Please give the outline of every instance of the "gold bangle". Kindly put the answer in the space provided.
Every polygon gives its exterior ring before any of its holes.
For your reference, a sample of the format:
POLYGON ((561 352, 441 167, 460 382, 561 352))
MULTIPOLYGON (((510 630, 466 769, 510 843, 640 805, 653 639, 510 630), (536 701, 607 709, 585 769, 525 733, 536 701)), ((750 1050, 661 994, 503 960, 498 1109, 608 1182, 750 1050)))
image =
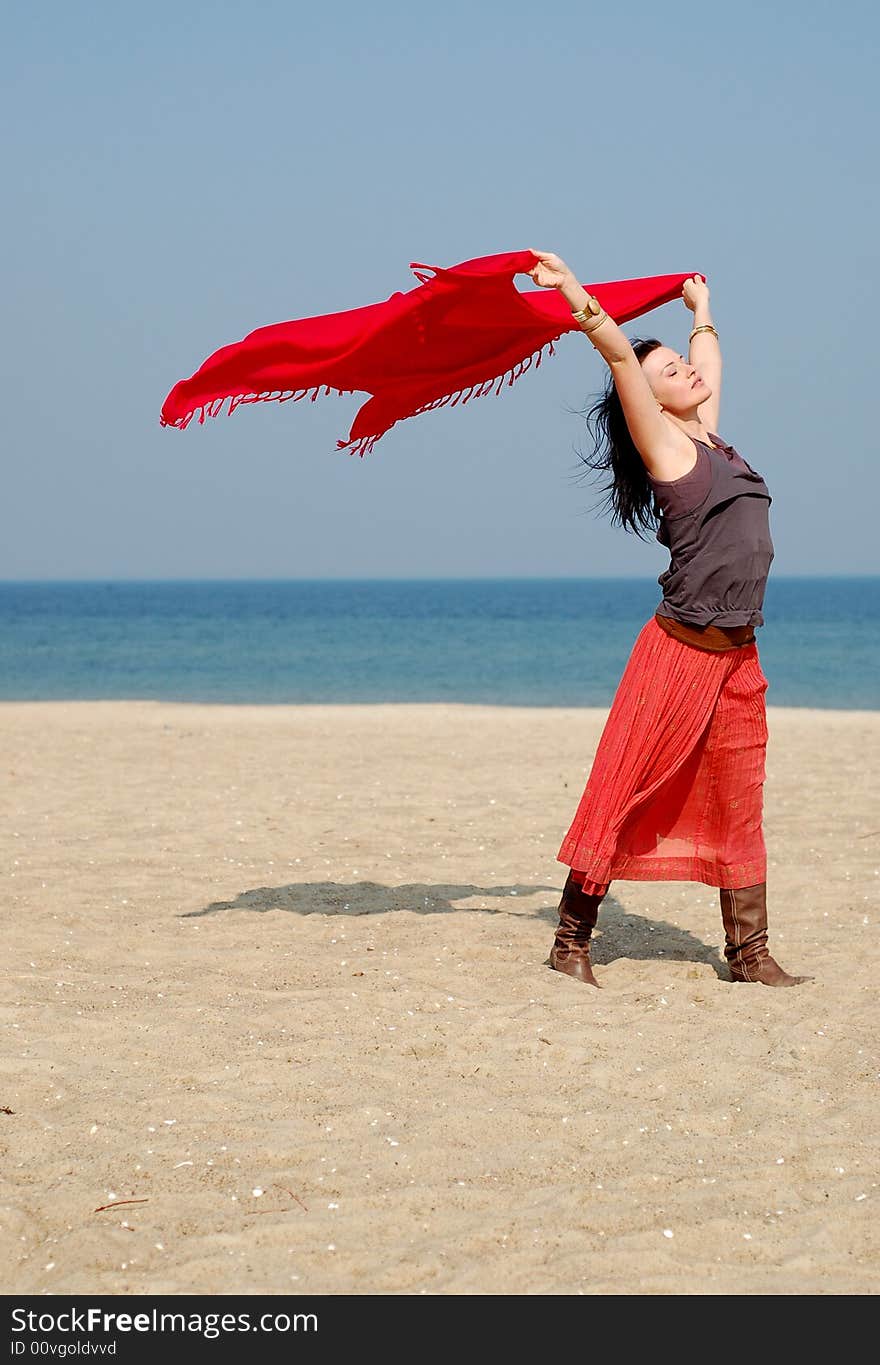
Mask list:
POLYGON ((689 343, 698 333, 706 331, 710 332, 715 336, 716 340, 719 340, 717 330, 710 324, 705 324, 694 328, 689 335, 689 343))
MULTIPOLYGON (((576 311, 572 309, 572 318, 579 324, 589 320, 598 315, 590 309, 590 302, 595 302, 598 304, 596 297, 587 293, 587 297, 588 301, 584 308, 576 311)), ((601 304, 598 309, 601 311, 601 304)))
POLYGON ((588 334, 597 329, 608 317, 607 311, 602 310, 601 314, 594 318, 591 326, 578 322, 579 329, 588 334))

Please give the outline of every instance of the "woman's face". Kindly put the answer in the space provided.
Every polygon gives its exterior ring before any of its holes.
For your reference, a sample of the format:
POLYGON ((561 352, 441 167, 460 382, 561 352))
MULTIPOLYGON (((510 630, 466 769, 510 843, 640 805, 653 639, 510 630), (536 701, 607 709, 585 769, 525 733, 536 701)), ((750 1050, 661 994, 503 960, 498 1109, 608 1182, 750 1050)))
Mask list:
POLYGON ((655 396, 664 409, 683 417, 693 415, 695 409, 711 395, 711 390, 702 378, 697 367, 665 345, 654 349, 643 360, 642 369, 655 396))

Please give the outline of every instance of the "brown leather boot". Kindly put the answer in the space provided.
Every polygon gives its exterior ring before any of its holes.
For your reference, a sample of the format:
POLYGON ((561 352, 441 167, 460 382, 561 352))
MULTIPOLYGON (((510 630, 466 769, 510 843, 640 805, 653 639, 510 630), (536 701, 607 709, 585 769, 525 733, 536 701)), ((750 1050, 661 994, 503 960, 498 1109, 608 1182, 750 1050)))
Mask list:
POLYGON ((570 871, 563 890, 559 908, 560 920, 548 962, 551 968, 569 975, 582 982, 599 988, 599 983, 594 977, 590 956, 590 939, 598 918, 599 907, 605 896, 585 893, 580 885, 574 880, 570 871))
POLYGON ((766 882, 747 887, 734 889, 720 888, 722 918, 726 941, 724 950, 733 981, 765 984, 769 986, 795 986, 815 978, 808 976, 792 976, 783 970, 769 953, 767 942, 766 882))

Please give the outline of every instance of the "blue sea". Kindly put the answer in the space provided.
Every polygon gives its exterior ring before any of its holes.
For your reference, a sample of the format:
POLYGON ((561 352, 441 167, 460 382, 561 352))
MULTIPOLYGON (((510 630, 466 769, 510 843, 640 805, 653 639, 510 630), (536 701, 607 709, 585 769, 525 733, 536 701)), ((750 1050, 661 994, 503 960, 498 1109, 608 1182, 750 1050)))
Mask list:
MULTIPOLYGON (((198 702, 261 703, 455 702, 525 706, 609 706, 637 635, 660 601, 656 579, 541 579, 0 582, 0 700, 143 698, 198 702)), ((770 578, 757 637, 769 705, 872 710, 880 707, 880 577, 770 578)))

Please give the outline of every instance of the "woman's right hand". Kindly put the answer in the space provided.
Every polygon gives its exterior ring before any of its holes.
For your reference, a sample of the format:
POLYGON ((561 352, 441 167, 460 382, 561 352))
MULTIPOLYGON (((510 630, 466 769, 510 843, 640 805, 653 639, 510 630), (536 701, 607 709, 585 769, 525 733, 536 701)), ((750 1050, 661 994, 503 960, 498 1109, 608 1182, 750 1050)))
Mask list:
POLYGON ((571 270, 559 256, 553 253, 540 251, 530 248, 533 255, 537 258, 535 266, 530 270, 526 272, 538 286, 546 288, 559 288, 566 280, 570 281, 573 277, 571 270))

